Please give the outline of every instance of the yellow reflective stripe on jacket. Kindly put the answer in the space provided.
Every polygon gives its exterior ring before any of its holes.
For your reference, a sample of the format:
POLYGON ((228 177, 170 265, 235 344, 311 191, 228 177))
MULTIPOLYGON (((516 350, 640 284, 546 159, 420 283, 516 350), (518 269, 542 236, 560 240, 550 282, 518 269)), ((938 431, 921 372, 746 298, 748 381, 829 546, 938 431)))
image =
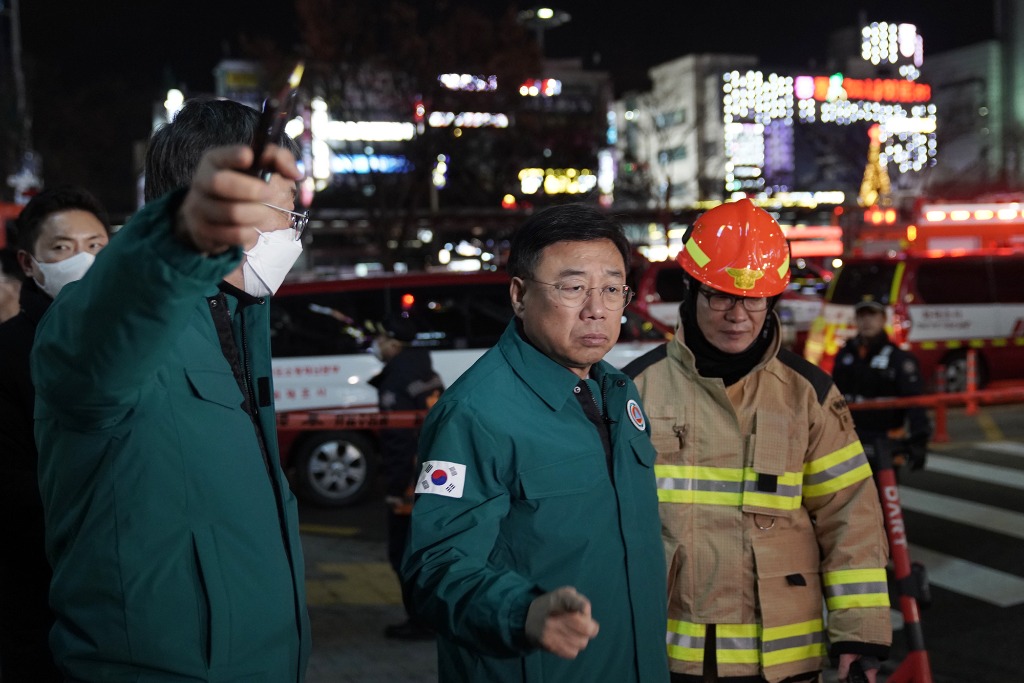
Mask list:
MULTIPOLYGON (((822 619, 813 620, 779 627, 763 628, 757 624, 720 624, 716 626, 716 656, 720 663, 760 665, 766 667, 824 657, 826 653, 822 619)), ((704 656, 706 625, 669 619, 667 636, 668 653, 671 658, 688 662, 702 662, 704 656)))
POLYGON ((803 476, 799 473, 786 473, 778 478, 776 491, 771 493, 757 490, 758 474, 752 469, 665 465, 655 465, 655 474, 657 481, 659 502, 670 503, 722 505, 738 507, 745 504, 782 510, 792 510, 800 507, 803 476))
POLYGON ((889 602, 886 572, 884 568, 868 568, 831 571, 823 573, 823 583, 827 606, 829 610, 864 607, 889 607, 889 602))
POLYGON ((702 662, 705 644, 706 625, 668 619, 666 640, 669 657, 682 661, 693 662, 702 662))
POLYGON ((862 444, 858 441, 854 442, 827 455, 807 463, 804 467, 803 488, 805 497, 814 497, 834 493, 860 481, 871 477, 871 470, 864 452, 862 444))
MULTIPOLYGON (((760 641, 758 624, 726 624, 716 626, 716 649, 718 661, 725 663, 749 664, 758 665, 760 656, 759 651, 760 641)), ((702 662, 704 657, 706 625, 669 619, 666 642, 669 657, 677 660, 689 662, 702 662)))
POLYGON ((795 662, 807 659, 816 659, 826 655, 825 637, 821 618, 785 626, 765 628, 762 635, 763 645, 763 667, 768 667, 795 662))

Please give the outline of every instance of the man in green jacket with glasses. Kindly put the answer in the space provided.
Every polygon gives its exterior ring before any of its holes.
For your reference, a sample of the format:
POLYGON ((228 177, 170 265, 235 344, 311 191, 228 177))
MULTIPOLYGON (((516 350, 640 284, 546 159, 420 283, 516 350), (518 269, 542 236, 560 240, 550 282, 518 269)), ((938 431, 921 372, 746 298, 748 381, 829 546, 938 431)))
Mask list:
POLYGON ((508 263, 513 319, 500 341, 443 394, 425 421, 420 444, 421 469, 403 572, 405 588, 417 614, 437 628, 440 681, 668 682, 664 632, 666 621, 666 582, 649 427, 631 380, 602 359, 617 341, 622 311, 633 296, 626 283, 629 247, 620 226, 593 208, 568 204, 542 211, 527 221, 513 237, 508 263))

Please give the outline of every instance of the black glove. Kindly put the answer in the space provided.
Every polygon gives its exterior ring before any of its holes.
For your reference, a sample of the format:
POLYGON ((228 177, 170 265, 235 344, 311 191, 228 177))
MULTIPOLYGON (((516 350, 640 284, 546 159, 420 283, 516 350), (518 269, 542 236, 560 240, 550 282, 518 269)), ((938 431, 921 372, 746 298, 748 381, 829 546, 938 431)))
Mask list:
POLYGON ((907 452, 910 466, 912 471, 922 470, 926 464, 927 454, 927 445, 928 439, 927 435, 911 436, 907 442, 907 452))
POLYGON ((869 669, 878 669, 881 665, 877 658, 869 656, 862 656, 861 658, 853 662, 851 666, 848 678, 846 679, 847 683, 867 683, 867 678, 865 671, 869 669))

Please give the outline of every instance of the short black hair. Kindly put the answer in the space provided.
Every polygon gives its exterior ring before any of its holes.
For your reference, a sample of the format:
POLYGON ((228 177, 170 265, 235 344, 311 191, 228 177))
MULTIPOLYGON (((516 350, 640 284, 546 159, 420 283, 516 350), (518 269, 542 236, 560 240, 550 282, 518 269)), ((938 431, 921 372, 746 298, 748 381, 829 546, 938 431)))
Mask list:
POLYGON ((575 203, 550 207, 531 216, 512 236, 506 269, 511 277, 527 278, 532 277, 544 248, 555 243, 565 241, 591 241, 605 239, 612 241, 622 256, 624 265, 628 271, 630 260, 630 245, 620 224, 602 212, 590 206, 575 203))
POLYGON ((385 316, 379 326, 380 332, 386 336, 404 343, 409 343, 415 341, 417 334, 416 326, 408 316, 392 312, 385 316))
POLYGON ((62 211, 80 210, 92 213, 100 222, 109 236, 111 230, 109 219, 106 211, 98 199, 87 190, 79 186, 66 185, 44 190, 32 198, 22 210, 15 223, 18 248, 34 255, 35 244, 39 237, 42 223, 51 215, 62 211))
MULTIPOLYGON (((188 99, 170 122, 155 132, 150 140, 146 154, 144 199, 149 202, 173 190, 190 185, 194 174, 204 153, 213 147, 237 144, 252 144, 261 114, 251 107, 234 101, 209 97, 188 99)), ((289 149, 298 159, 300 151, 297 143, 283 133, 281 138, 272 142, 289 149)))
POLYGON ((25 278, 24 273, 17 260, 16 251, 12 246, 6 246, 0 249, 0 273, 4 277, 22 282, 25 278))

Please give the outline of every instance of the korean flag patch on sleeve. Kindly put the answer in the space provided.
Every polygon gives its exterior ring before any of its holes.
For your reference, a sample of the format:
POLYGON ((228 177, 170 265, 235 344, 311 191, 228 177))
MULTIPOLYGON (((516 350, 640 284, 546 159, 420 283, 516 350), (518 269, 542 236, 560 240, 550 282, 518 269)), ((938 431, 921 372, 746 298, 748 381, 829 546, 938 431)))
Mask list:
POLYGON ((430 460, 424 462, 416 489, 416 494, 434 494, 456 498, 461 498, 463 494, 466 471, 466 465, 444 461, 430 460))

